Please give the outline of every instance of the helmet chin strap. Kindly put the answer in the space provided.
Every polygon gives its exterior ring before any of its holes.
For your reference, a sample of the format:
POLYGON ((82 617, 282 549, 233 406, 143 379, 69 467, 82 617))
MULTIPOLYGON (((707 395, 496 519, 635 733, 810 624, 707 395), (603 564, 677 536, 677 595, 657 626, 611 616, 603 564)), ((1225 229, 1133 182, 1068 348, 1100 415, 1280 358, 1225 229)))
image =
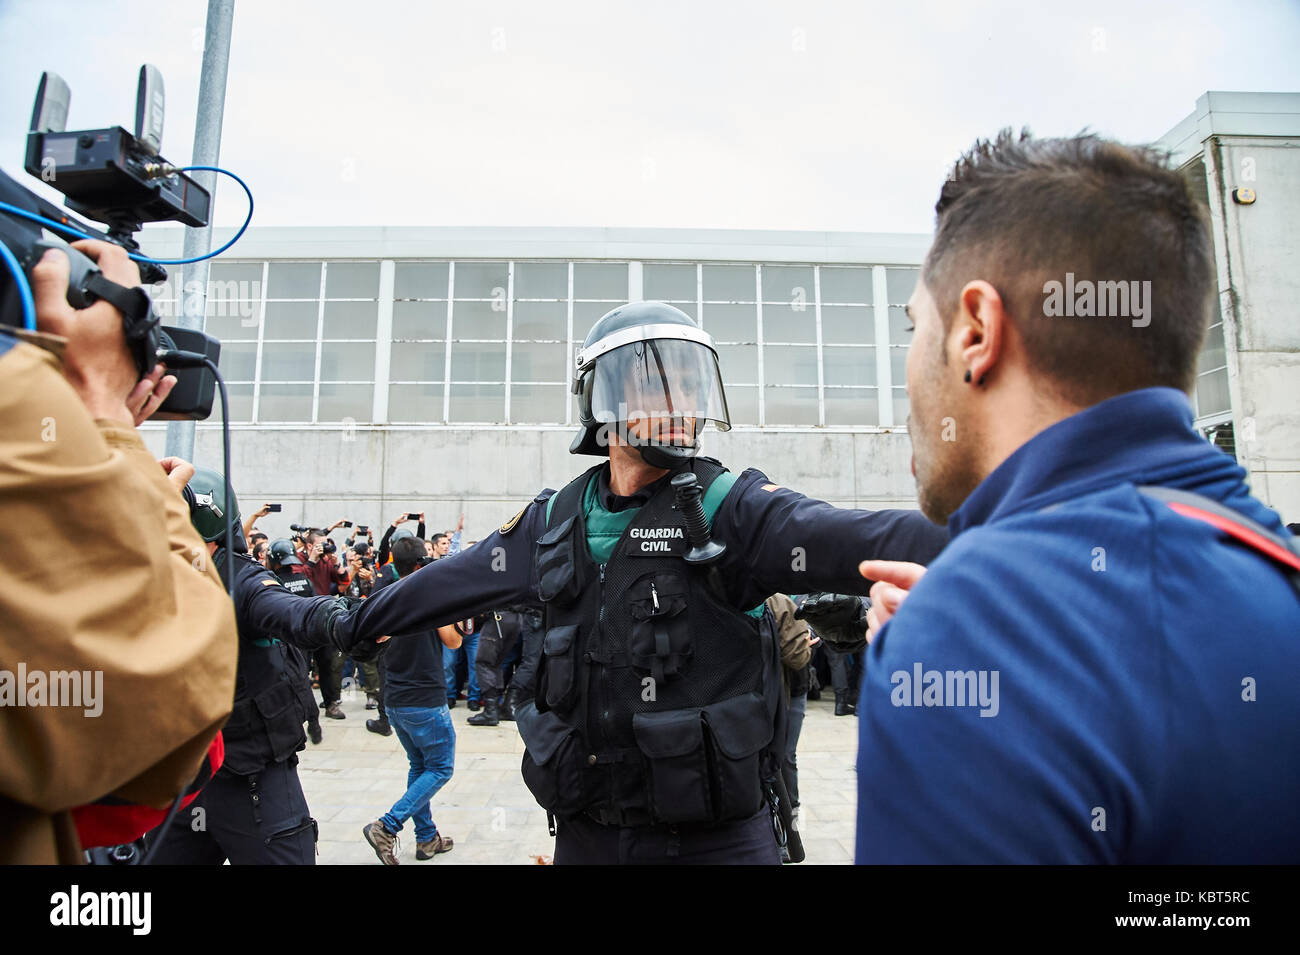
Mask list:
POLYGON ((688 447, 663 445, 648 442, 644 444, 633 445, 647 464, 653 467, 668 470, 674 470, 686 463, 698 453, 699 449, 698 443, 694 442, 688 447))

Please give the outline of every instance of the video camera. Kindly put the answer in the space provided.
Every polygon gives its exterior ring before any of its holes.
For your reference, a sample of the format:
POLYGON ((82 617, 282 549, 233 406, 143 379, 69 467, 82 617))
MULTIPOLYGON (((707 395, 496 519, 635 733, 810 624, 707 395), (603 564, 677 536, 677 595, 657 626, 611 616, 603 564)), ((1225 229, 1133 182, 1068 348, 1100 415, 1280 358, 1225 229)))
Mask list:
MULTIPOLYGON (((107 225, 106 234, 93 230, 0 171, 0 201, 139 253, 135 235, 146 222, 177 221, 194 228, 207 225, 212 200, 209 192, 159 155, 164 115, 163 81, 157 67, 145 64, 139 73, 134 134, 119 126, 68 132, 65 128, 70 97, 69 85, 55 73, 45 72, 38 86, 27 143, 25 170, 65 194, 68 210, 107 225)), ((46 238, 46 227, 9 210, 0 210, 0 240, 12 253, 29 279, 34 266, 49 248, 60 248, 72 264, 67 299, 72 308, 84 308, 103 297, 122 310, 126 341, 142 378, 158 363, 160 351, 183 351, 218 362, 220 341, 196 330, 161 325, 144 290, 128 290, 105 278, 93 261, 58 238, 46 238)), ((153 417, 165 419, 206 419, 211 413, 216 381, 212 372, 195 357, 182 363, 178 357, 167 368, 179 381, 153 417)), ((0 270, 0 324, 16 326, 23 322, 18 285, 6 270, 0 270)), ((164 282, 168 272, 157 263, 139 262, 144 284, 164 282)))

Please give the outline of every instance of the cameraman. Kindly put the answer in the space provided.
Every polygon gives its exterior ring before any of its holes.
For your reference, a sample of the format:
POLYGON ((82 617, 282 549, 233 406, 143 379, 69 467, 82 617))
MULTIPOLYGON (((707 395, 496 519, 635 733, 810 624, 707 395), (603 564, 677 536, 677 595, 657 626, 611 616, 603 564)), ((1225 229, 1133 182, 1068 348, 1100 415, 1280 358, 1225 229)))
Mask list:
MULTIPOLYGON (((331 553, 326 553, 327 532, 316 529, 308 529, 303 539, 306 549, 298 555, 305 565, 305 574, 311 579, 314 592, 317 596, 328 596, 338 588, 345 589, 349 582, 347 573, 339 567, 337 558, 331 553)), ((346 718, 341 708, 341 690, 343 658, 340 652, 332 646, 324 646, 313 652, 322 700, 321 705, 328 718, 339 720, 346 718)))
MULTIPOLYGON (((102 687, 92 705, 0 705, 0 863, 75 863, 83 860, 69 808, 104 798, 164 808, 191 782, 232 706, 237 646, 233 608, 190 520, 180 492, 192 470, 171 458, 160 469, 133 428, 156 410, 175 384, 160 366, 140 381, 124 339, 122 314, 105 300, 76 311, 66 301, 69 267, 67 256, 50 250, 32 271, 39 334, 0 331, 0 509, 6 515, 0 545, 24 572, 0 593, 0 658, 8 667, 23 663, 29 673, 72 674, 82 686, 102 687)), ((73 246, 97 262, 105 277, 128 288, 140 285, 139 271, 119 246, 85 240, 73 246)))

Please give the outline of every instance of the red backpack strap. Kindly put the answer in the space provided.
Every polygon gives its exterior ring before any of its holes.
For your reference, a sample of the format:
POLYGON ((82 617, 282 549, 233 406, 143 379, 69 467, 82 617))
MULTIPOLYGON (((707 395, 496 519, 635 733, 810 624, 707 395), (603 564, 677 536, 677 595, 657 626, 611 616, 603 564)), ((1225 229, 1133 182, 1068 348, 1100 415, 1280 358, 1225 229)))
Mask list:
POLYGON ((1161 502, 1180 515, 1212 525, 1217 529, 1281 565, 1296 591, 1300 594, 1300 540, 1293 536, 1278 534, 1211 498, 1191 492, 1159 486, 1138 486, 1137 490, 1145 496, 1161 502))

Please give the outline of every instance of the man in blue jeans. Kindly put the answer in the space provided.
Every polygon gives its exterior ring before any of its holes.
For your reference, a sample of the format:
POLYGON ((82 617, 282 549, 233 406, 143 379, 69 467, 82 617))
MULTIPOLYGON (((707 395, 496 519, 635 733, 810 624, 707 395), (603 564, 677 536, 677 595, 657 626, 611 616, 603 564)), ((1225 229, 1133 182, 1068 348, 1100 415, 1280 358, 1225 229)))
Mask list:
MULTIPOLYGON (((407 754, 410 765, 407 790, 388 812, 363 828, 363 835, 385 865, 399 865, 397 836, 408 819, 414 819, 417 859, 424 861, 453 848, 453 840, 439 833, 431 814, 431 799, 454 773, 455 734, 447 703, 442 661, 443 647, 459 647, 461 637, 453 626, 394 639, 386 657, 385 704, 388 720, 407 754)), ((404 538, 393 543, 393 564, 400 579, 415 571, 424 552, 423 543, 416 538, 404 538)))

